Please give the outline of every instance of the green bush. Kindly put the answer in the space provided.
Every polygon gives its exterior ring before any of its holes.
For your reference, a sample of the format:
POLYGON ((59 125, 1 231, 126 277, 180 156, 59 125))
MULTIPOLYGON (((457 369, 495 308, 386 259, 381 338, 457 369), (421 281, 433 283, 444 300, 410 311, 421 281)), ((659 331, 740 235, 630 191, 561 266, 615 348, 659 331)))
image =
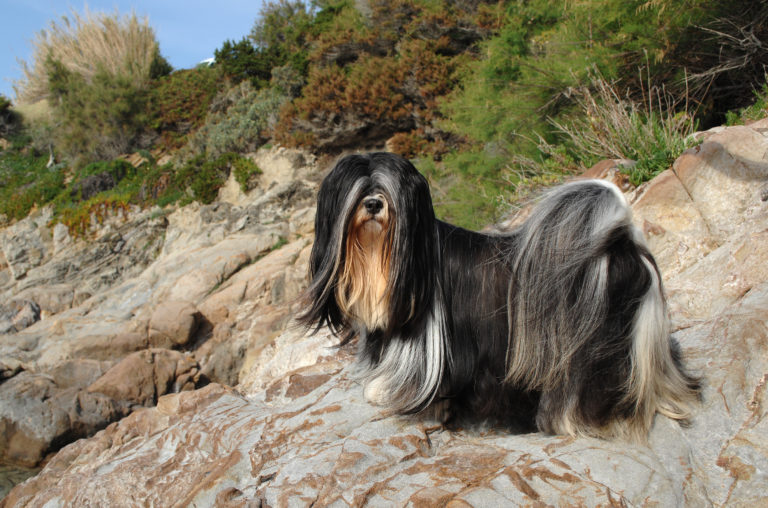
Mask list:
POLYGON ((8 150, 0 153, 0 219, 7 221, 21 219, 25 217, 35 205, 42 206, 54 199, 64 188, 65 176, 61 166, 54 166, 47 168, 48 155, 36 155, 33 150, 26 151, 8 150))
POLYGON ((180 189, 190 189, 191 195, 188 200, 195 200, 205 204, 213 202, 217 196, 219 190, 225 182, 231 171, 235 171, 236 178, 242 187, 247 185, 251 176, 261 171, 250 161, 233 152, 227 152, 215 158, 210 158, 205 154, 200 154, 192 158, 178 169, 175 176, 176 186, 180 189))
POLYGON ((249 80, 254 87, 259 88, 266 86, 271 78, 271 68, 274 63, 265 58, 254 46, 250 39, 244 38, 237 42, 226 40, 220 49, 215 50, 216 66, 220 67, 223 73, 227 77, 235 84, 239 83, 244 80, 249 80))
POLYGON ((5 137, 9 136, 15 132, 20 124, 20 115, 11 108, 11 101, 1 94, 0 95, 0 137, 5 137))
POLYGON ((735 125, 762 119, 768 117, 768 84, 763 84, 762 89, 754 91, 754 103, 736 111, 728 111, 726 114, 726 123, 729 125, 735 125))
POLYGON ((201 126, 205 120, 209 108, 220 87, 220 72, 215 68, 201 67, 195 69, 181 70, 155 80, 148 96, 148 108, 152 118, 151 127, 160 132, 164 145, 170 148, 177 148, 183 145, 188 134, 201 126))
POLYGON ((302 0, 270 0, 264 4, 249 36, 258 52, 259 56, 265 63, 268 69, 285 65, 289 65, 304 75, 307 71, 309 46, 309 40, 315 31, 314 24, 314 18, 305 4, 302 0))
POLYGON ((146 92, 136 88, 131 75, 113 74, 103 69, 95 73, 89 82, 80 74, 71 71, 59 61, 48 60, 48 76, 53 105, 54 141, 56 146, 77 168, 92 160, 109 160, 138 147, 139 136, 148 123, 146 92))
POLYGON ((270 127, 274 124, 279 109, 290 98, 274 87, 256 90, 250 81, 243 81, 238 85, 220 92, 212 106, 212 110, 206 118, 205 124, 189 138, 186 151, 194 155, 205 154, 210 157, 217 157, 228 152, 246 153, 254 151, 268 140, 270 127))

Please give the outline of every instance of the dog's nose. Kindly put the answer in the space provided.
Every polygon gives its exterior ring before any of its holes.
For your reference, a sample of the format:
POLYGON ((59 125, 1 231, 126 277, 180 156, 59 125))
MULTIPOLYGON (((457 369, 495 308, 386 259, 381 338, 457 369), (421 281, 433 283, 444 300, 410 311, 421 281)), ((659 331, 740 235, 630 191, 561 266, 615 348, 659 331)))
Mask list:
POLYGON ((383 203, 381 199, 375 198, 369 198, 364 201, 364 205, 369 214, 376 215, 383 207, 383 203))

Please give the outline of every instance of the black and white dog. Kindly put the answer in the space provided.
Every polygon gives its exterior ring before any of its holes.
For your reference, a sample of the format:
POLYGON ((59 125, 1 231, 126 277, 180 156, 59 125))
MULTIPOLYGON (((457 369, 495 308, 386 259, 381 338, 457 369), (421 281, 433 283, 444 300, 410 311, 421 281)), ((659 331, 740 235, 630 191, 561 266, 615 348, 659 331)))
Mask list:
POLYGON ((475 233, 435 219, 427 180, 405 159, 390 153, 343 156, 324 180, 319 191, 306 308, 300 319, 309 326, 329 326, 346 343, 358 335, 358 356, 368 400, 398 413, 417 413, 431 406, 447 422, 490 421, 518 431, 535 429, 550 433, 644 440, 656 412, 684 421, 698 396, 698 382, 685 373, 669 337, 667 313, 659 272, 639 230, 632 224, 630 210, 621 192, 609 182, 590 180, 572 182, 552 190, 519 228, 505 235, 475 233))

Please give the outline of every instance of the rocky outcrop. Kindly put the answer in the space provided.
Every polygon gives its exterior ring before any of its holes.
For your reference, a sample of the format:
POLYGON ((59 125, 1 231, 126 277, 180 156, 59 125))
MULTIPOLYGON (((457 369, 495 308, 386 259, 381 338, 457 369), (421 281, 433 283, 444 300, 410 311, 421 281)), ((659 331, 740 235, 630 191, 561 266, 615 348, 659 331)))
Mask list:
MULTIPOLYGON (((137 505, 225 506, 384 505, 606 505, 711 506, 764 504, 768 472, 766 385, 768 375, 768 277, 765 271, 768 207, 763 190, 768 180, 768 122, 706 134, 701 145, 686 152, 669 171, 629 194, 638 224, 644 229, 664 275, 675 327, 674 334, 688 366, 703 379, 703 401, 686 428, 658 415, 646 445, 534 434, 515 435, 484 428, 448 431, 427 417, 394 417, 365 402, 350 367, 352 351, 333 347, 336 341, 325 329, 312 336, 290 324, 291 307, 284 302, 300 285, 310 241, 301 237, 234 271, 219 285, 188 300, 212 327, 211 336, 194 351, 202 372, 231 371, 224 358, 224 344, 233 343, 241 355, 237 389, 213 383, 204 388, 161 396, 153 408, 140 409, 88 439, 79 440, 58 452, 38 475, 15 488, 4 501, 4 506, 119 504, 126 499, 137 505)), ((219 264, 193 244, 187 255, 207 262, 188 264, 205 270, 195 276, 205 288, 231 269, 231 251, 219 264)), ((152 285, 159 294, 171 295, 177 282, 152 285)), ((136 280, 131 289, 139 295, 149 291, 136 280)), ((150 320, 138 306, 134 320, 150 320)), ((4 368, 11 373, 17 368, 11 361, 4 368)))
POLYGON ((243 365, 258 347, 278 334, 291 315, 291 303, 302 287, 306 271, 306 253, 312 228, 316 174, 312 158, 299 152, 277 148, 252 155, 263 170, 257 188, 245 196, 236 185, 227 185, 218 202, 208 205, 193 204, 180 209, 133 211, 126 217, 110 217, 101 225, 94 223, 87 240, 71 237, 64 226, 50 224, 50 212, 44 209, 0 233, 0 242, 8 262, 0 267, 0 295, 6 302, 0 308, 0 462, 32 467, 69 442, 90 435, 141 407, 153 406, 161 395, 201 387, 211 380, 236 385, 243 365), (64 372, 80 372, 81 380, 65 379, 64 372), (98 377, 89 375, 98 364, 98 377))

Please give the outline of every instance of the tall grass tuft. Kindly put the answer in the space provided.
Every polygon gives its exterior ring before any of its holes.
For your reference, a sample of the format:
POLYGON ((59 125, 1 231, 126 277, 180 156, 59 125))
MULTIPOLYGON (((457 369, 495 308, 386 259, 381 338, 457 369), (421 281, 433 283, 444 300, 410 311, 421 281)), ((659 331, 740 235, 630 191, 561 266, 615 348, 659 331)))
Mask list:
POLYGON ((31 63, 21 61, 24 77, 13 85, 19 103, 33 103, 47 98, 50 92, 48 66, 47 62, 51 60, 60 62, 66 70, 82 77, 89 83, 99 71, 114 75, 128 76, 133 86, 138 89, 143 89, 148 85, 150 76, 157 68, 160 58, 155 35, 146 18, 138 18, 135 13, 123 16, 116 12, 111 15, 104 13, 94 13, 86 9, 83 15, 73 11, 70 16, 63 16, 59 22, 51 21, 48 29, 40 31, 33 40, 33 54, 31 63))
POLYGON ((630 180, 635 186, 652 178, 671 165, 675 158, 693 143, 691 136, 695 131, 697 124, 687 107, 677 107, 672 96, 662 87, 648 86, 640 102, 619 95, 614 86, 600 76, 596 76, 589 87, 582 87, 572 92, 578 107, 578 113, 571 117, 570 121, 550 120, 551 123, 564 138, 564 143, 571 157, 582 167, 587 167, 603 158, 619 158, 636 160, 637 164, 629 172, 630 180))

